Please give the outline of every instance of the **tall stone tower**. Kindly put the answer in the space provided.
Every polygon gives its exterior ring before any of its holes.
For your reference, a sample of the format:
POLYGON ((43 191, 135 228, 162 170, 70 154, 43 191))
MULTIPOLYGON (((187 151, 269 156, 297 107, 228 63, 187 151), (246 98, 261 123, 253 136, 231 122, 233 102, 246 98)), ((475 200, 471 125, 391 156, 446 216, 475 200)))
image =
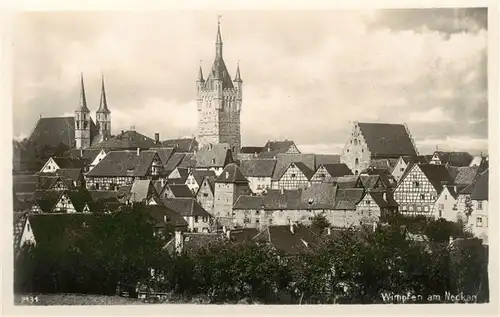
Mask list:
POLYGON ((91 124, 90 112, 87 107, 84 87, 83 74, 81 74, 81 82, 80 101, 78 106, 75 111, 75 136, 76 148, 80 149, 89 147, 91 142, 90 128, 91 124))
POLYGON ((111 135, 111 113, 109 109, 108 109, 106 96, 104 80, 103 75, 102 77, 101 96, 99 108, 96 112, 96 120, 98 128, 99 135, 99 139, 102 141, 109 139, 111 135))
POLYGON ((220 29, 220 22, 219 20, 216 41, 216 52, 214 62, 206 80, 203 77, 201 65, 200 66, 197 82, 197 104, 198 116, 197 137, 200 148, 208 144, 228 143, 234 155, 239 152, 241 145, 240 118, 242 99, 242 82, 238 65, 234 81, 231 79, 223 59, 223 44, 220 29))

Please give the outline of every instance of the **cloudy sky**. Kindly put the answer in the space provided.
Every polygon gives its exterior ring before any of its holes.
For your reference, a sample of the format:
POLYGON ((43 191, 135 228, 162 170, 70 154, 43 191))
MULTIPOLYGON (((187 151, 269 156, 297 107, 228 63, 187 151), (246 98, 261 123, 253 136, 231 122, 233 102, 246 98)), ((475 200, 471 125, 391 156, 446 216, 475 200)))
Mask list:
POLYGON ((72 115, 79 101, 79 73, 84 73, 88 105, 94 116, 99 103, 101 71, 105 76, 108 102, 112 115, 112 128, 115 133, 135 126, 136 130, 152 137, 158 131, 162 139, 195 135, 197 120, 195 82, 200 61, 206 75, 214 58, 217 15, 222 14, 221 22, 225 62, 233 77, 239 60, 243 82, 242 139, 244 145, 262 145, 268 140, 292 138, 303 152, 338 153, 346 141, 353 121, 407 123, 421 152, 432 152, 438 145, 440 149, 468 150, 476 153, 487 148, 487 9, 408 9, 402 10, 352 11, 327 11, 141 12, 41 12, 19 15, 14 24, 14 137, 27 137, 39 117, 72 115))

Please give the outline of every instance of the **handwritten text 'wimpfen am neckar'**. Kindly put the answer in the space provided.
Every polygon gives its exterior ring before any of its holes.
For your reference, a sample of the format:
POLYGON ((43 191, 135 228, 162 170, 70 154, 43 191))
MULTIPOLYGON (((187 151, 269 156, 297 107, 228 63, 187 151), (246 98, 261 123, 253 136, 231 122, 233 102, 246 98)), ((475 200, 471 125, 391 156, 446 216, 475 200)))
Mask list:
POLYGON ((449 293, 451 292, 446 292, 442 295, 437 294, 427 295, 422 295, 414 294, 409 292, 405 294, 383 293, 381 295, 384 303, 393 303, 397 304, 410 303, 420 303, 429 302, 438 303, 442 302, 449 303, 473 303, 477 302, 477 295, 467 295, 462 292, 455 294, 449 293))

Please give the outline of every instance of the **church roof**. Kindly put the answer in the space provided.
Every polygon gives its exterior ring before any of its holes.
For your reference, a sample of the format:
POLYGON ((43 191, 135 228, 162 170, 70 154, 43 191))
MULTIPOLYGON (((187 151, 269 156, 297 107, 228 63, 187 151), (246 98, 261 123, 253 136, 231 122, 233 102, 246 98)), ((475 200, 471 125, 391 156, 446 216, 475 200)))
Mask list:
POLYGON ((139 148, 142 149, 147 149, 156 148, 157 146, 154 140, 142 134, 132 130, 127 131, 123 131, 119 134, 109 139, 91 146, 94 148, 115 149, 130 150, 139 148))
POLYGON ((111 113, 107 105, 107 100, 105 90, 104 79, 102 75, 101 95, 100 104, 98 111, 97 109, 97 113, 111 114, 109 113, 111 113))
MULTIPOLYGON (((75 118, 71 116, 72 117, 48 117, 39 119, 29 138, 31 143, 41 147, 47 146, 54 147, 58 146, 59 144, 63 144, 70 148, 75 147, 75 118)), ((91 137, 97 135, 98 131, 96 126, 92 119, 90 121, 90 129, 91 137)))
POLYGON ((395 157, 404 156, 417 156, 417 151, 405 126, 406 125, 400 124, 373 123, 365 123, 359 122, 358 125, 361 132, 366 142, 368 148, 372 154, 372 156, 391 156, 395 157))

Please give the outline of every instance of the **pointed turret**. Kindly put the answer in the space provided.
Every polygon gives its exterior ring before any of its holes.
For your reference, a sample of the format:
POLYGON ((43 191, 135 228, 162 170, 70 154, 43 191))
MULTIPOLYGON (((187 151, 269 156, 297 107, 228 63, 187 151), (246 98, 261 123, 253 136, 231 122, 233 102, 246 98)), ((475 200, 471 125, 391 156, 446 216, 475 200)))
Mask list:
POLYGON ((85 92, 83 76, 83 73, 81 73, 81 80, 80 95, 80 99, 79 104, 76 110, 74 111, 86 112, 90 112, 88 108, 87 107, 85 92))
POLYGON ((234 81, 235 82, 242 82, 240 72, 239 61, 237 65, 236 75, 234 81))
POLYGON ((99 108, 98 107, 97 113, 100 113, 109 114, 110 112, 108 108, 107 103, 105 88, 104 79, 103 74, 101 80, 102 81, 101 88, 101 96, 99 108))
POLYGON ((105 76, 101 75, 101 96, 99 108, 96 112, 96 119, 100 137, 100 141, 107 140, 111 135, 111 112, 108 107, 107 102, 105 87, 104 81, 104 77, 105 76))
POLYGON ((201 60, 200 63, 198 75, 197 81, 200 82, 204 82, 203 73, 202 71, 201 60))
POLYGON ((216 40, 216 59, 222 58, 222 48, 223 44, 220 29, 220 15, 218 21, 218 26, 216 40))

